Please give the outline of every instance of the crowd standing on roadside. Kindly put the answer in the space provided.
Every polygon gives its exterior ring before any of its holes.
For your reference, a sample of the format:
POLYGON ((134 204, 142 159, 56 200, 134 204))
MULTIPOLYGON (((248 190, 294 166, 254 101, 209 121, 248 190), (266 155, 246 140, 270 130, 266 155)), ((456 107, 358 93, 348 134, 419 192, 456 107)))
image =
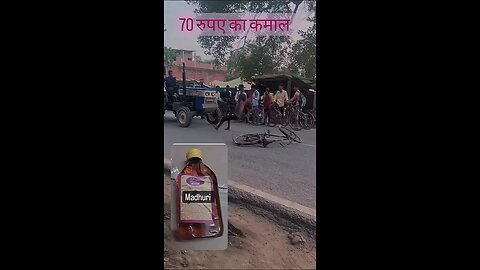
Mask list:
POLYGON ((305 104, 306 100, 304 95, 301 92, 298 86, 293 87, 295 92, 290 100, 283 84, 279 84, 277 91, 271 91, 271 89, 267 87, 261 97, 257 86, 252 84, 250 90, 246 91, 244 85, 240 84, 237 91, 237 85, 233 89, 228 85, 223 93, 221 93, 218 86, 216 86, 217 94, 217 101, 225 110, 223 117, 215 127, 217 130, 225 121, 229 121, 226 130, 230 130, 230 120, 238 120, 241 122, 244 118, 247 123, 250 123, 249 119, 245 116, 252 112, 257 114, 260 109, 263 113, 264 117, 263 125, 267 125, 268 119, 269 112, 272 108, 274 104, 284 116, 286 106, 291 104, 297 110, 301 110, 305 104))

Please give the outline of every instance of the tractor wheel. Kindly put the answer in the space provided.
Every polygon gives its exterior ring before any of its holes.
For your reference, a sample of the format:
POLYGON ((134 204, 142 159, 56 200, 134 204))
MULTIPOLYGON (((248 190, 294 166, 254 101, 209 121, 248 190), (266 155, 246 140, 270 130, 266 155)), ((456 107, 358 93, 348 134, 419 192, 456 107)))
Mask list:
POLYGON ((207 113, 206 118, 209 124, 214 124, 214 125, 218 124, 221 118, 221 113, 220 109, 217 108, 215 111, 207 113))
POLYGON ((180 107, 176 112, 176 117, 180 127, 187 127, 191 124, 192 118, 192 114, 189 108, 187 107, 180 107))

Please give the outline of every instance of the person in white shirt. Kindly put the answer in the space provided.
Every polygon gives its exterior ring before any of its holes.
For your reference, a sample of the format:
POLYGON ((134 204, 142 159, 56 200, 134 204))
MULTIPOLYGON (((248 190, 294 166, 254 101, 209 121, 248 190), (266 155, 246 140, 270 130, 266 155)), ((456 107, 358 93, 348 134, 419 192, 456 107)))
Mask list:
POLYGON ((284 114, 284 108, 285 104, 288 100, 288 95, 287 91, 283 89, 283 84, 280 84, 279 86, 279 90, 276 92, 275 97, 275 101, 279 108, 282 114, 283 116, 284 114))
POLYGON ((218 86, 216 86, 216 93, 215 95, 217 103, 218 105, 218 101, 222 102, 223 100, 221 98, 220 87, 218 86))

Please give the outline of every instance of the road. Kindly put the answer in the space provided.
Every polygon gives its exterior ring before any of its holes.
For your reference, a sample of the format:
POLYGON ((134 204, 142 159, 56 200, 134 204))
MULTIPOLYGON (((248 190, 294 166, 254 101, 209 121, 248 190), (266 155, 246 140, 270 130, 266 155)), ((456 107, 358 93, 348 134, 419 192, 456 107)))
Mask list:
POLYGON ((263 191, 314 209, 316 202, 316 129, 295 132, 302 140, 302 144, 292 143, 284 148, 277 143, 270 144, 265 148, 258 146, 237 146, 232 141, 232 137, 247 133, 261 133, 270 128, 271 133, 281 135, 277 128, 271 128, 263 126, 254 126, 244 123, 231 122, 231 127, 230 131, 225 131, 226 123, 217 131, 205 120, 195 117, 188 128, 180 128, 172 112, 166 112, 164 119, 164 157, 171 158, 171 147, 173 143, 224 143, 228 146, 229 172, 229 179, 259 189, 263 191))

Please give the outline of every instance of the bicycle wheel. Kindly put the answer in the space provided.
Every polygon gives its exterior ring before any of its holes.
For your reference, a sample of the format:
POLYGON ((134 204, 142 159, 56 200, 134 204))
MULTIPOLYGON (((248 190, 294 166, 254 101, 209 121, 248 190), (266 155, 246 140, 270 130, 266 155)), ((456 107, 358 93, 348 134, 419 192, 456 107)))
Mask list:
POLYGON ((302 129, 309 130, 311 127, 311 122, 309 118, 310 117, 305 114, 306 113, 300 112, 300 119, 299 123, 302 128, 302 129))
POLYGON ((273 127, 280 123, 281 117, 282 117, 280 112, 277 110, 273 108, 271 110, 270 108, 269 114, 268 121, 267 125, 271 127, 273 127))
POLYGON ((255 125, 259 125, 263 123, 264 121, 264 116, 262 110, 257 109, 254 114, 253 117, 253 124, 255 125))
POLYGON ((311 130, 309 129, 313 128, 314 122, 313 116, 311 114, 307 113, 303 113, 304 121, 304 129, 311 130))
POLYGON ((311 127, 309 128, 314 128, 316 124, 316 116, 314 111, 310 110, 309 109, 306 113, 311 120, 312 124, 311 122, 311 127))
POLYGON ((289 125, 293 130, 298 131, 302 129, 301 120, 300 118, 301 116, 299 112, 292 112, 289 116, 289 125))
POLYGON ((222 117, 221 111, 218 107, 215 111, 207 113, 206 117, 209 124, 214 124, 214 125, 218 124, 222 117))
POLYGON ((288 116, 290 115, 286 114, 285 116, 281 116, 281 120, 280 123, 282 126, 286 126, 289 125, 289 118, 288 116))
POLYGON ((238 136, 234 139, 234 143, 238 145, 250 145, 262 143, 260 134, 246 134, 238 136))
POLYGON ((282 133, 293 141, 298 142, 296 143, 300 143, 302 142, 301 140, 295 132, 285 127, 279 127, 280 132, 282 132, 282 133))

